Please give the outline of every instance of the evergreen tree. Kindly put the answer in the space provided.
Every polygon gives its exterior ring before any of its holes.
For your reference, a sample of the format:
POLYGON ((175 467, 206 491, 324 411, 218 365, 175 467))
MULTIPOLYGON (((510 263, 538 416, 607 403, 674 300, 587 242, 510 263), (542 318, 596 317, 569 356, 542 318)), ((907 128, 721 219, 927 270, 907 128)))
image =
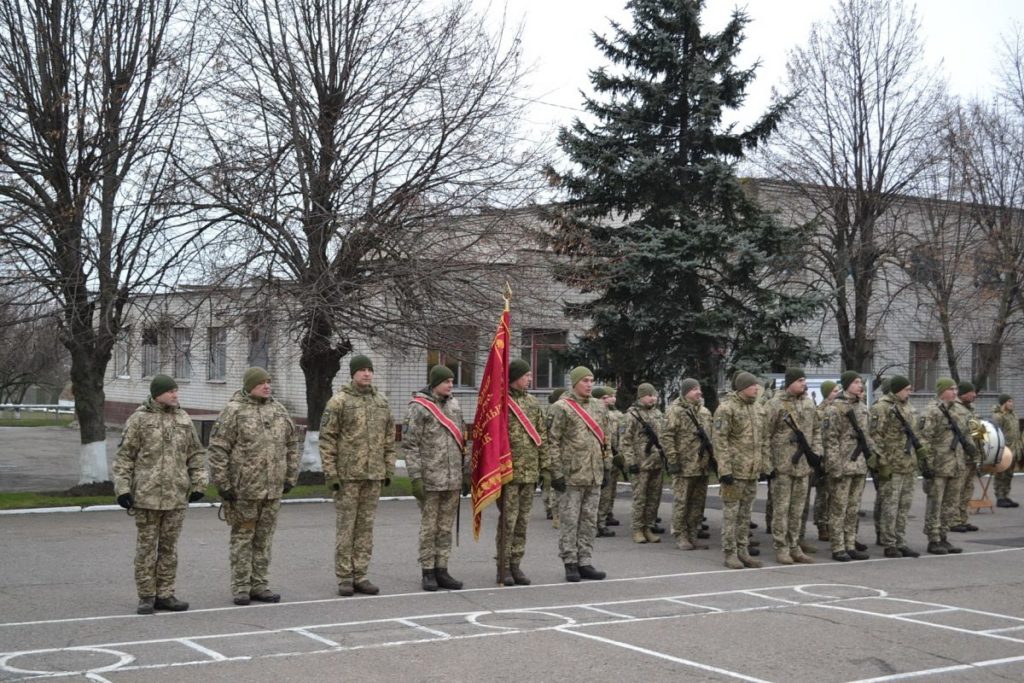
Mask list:
POLYGON ((553 211, 553 244, 565 258, 556 277, 592 296, 586 303, 567 306, 569 316, 593 322, 589 333, 569 351, 573 360, 591 363, 601 379, 617 382, 626 395, 644 380, 665 384, 688 374, 701 380, 710 403, 715 404, 714 386, 720 369, 779 370, 786 362, 805 361, 813 354, 807 341, 786 331, 812 314, 820 304, 814 296, 793 294, 787 273, 796 269, 804 228, 781 225, 747 196, 734 168, 747 150, 764 141, 777 125, 786 103, 775 104, 748 130, 738 131, 722 122, 723 112, 739 107, 756 68, 739 69, 734 65, 748 18, 738 10, 720 34, 701 34, 702 0, 630 0, 633 28, 614 23, 612 38, 594 36, 596 44, 611 64, 589 74, 596 95, 585 98, 585 108, 597 122, 591 125, 579 120, 559 134, 559 144, 574 164, 574 170, 556 176, 569 199, 553 211))

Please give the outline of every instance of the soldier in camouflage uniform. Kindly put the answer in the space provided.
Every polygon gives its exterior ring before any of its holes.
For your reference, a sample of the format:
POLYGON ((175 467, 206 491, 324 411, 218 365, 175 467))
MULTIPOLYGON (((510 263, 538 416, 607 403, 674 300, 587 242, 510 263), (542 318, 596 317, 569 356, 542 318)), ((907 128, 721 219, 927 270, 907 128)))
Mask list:
MULTIPOLYGON (((969 505, 973 496, 979 463, 977 455, 965 458, 965 469, 960 482, 957 513, 950 527, 950 531, 961 532, 979 531, 979 527, 969 523, 969 505)), ((973 403, 978 393, 972 382, 964 381, 957 386, 958 396, 954 403, 953 409, 969 424, 973 423, 976 418, 973 403)), ((970 440, 970 429, 964 435, 970 440)))
POLYGON ((412 484, 412 492, 419 502, 421 513, 419 536, 419 561, 422 572, 422 588, 427 591, 435 591, 439 588, 458 590, 464 585, 449 574, 448 565, 452 542, 452 528, 458 508, 460 491, 465 495, 470 491, 469 462, 465 455, 464 421, 460 405, 452 394, 454 375, 446 366, 437 365, 430 369, 428 386, 419 391, 409 405, 401 447, 412 484), (458 433, 453 431, 423 403, 430 403, 458 433))
POLYGON ((380 589, 368 580, 367 574, 372 552, 375 515, 382 487, 389 484, 395 468, 395 425, 388 401, 373 385, 374 369, 371 360, 362 354, 350 359, 350 376, 352 380, 328 401, 322 419, 319 440, 319 449, 325 481, 332 487, 336 513, 335 571, 339 595, 348 597, 357 592, 368 595, 377 595, 380 589))
POLYGON ((231 590, 235 605, 248 605, 252 601, 278 603, 281 595, 269 589, 269 568, 272 544, 283 494, 288 492, 296 483, 300 456, 296 428, 284 406, 272 398, 271 379, 266 370, 257 367, 248 369, 243 375, 243 389, 235 393, 219 416, 211 434, 208 452, 211 480, 219 490, 230 531, 229 555, 231 570, 231 590))
POLYGON ((720 494, 723 504, 722 542, 725 566, 732 569, 759 568, 763 564, 751 556, 748 549, 751 509, 756 496, 758 479, 771 468, 764 458, 764 438, 761 412, 756 403, 760 388, 755 377, 747 372, 738 372, 733 379, 732 390, 723 400, 714 414, 712 439, 715 447, 719 472, 720 494))
POLYGON ((925 455, 914 450, 910 434, 917 423, 915 410, 908 400, 912 390, 909 380, 905 377, 897 375, 889 380, 889 391, 871 407, 871 435, 878 449, 877 477, 880 487, 878 492, 880 513, 878 536, 886 558, 918 557, 919 553, 911 549, 906 542, 906 521, 913 498, 913 491, 917 470, 917 458, 925 455))
MULTIPOLYGON (((558 518, 558 513, 557 492, 552 489, 550 483, 550 477, 544 477, 541 482, 542 492, 542 500, 545 506, 546 518, 552 521, 552 526, 557 529, 559 527, 558 518)), ((561 387, 552 390, 548 397, 548 404, 544 410, 545 424, 550 429, 551 417, 552 413, 551 408, 554 404, 562 395, 566 390, 561 387)))
MULTIPOLYGON (((504 556, 506 564, 499 580, 508 585, 530 585, 530 580, 522 571, 520 565, 525 552, 527 530, 536 484, 539 478, 550 475, 550 466, 547 450, 547 431, 543 413, 537 399, 528 393, 532 376, 529 364, 523 359, 514 359, 509 366, 509 400, 514 402, 532 426, 539 443, 531 436, 523 422, 510 409, 509 422, 509 439, 512 457, 513 475, 511 482, 504 485, 501 492, 505 523, 505 543, 504 556)), ((500 528, 496 537, 496 545, 500 544, 500 528)))
POLYGON ((571 391, 564 394, 551 408, 548 448, 551 464, 553 488, 559 492, 559 516, 561 521, 559 547, 567 581, 577 582, 583 579, 601 580, 607 574, 592 567, 593 540, 596 532, 597 512, 600 487, 605 475, 605 463, 610 457, 610 448, 600 426, 603 408, 597 400, 591 397, 593 386, 593 373, 587 368, 580 366, 570 372, 571 391))
POLYGON ((664 415, 656 406, 658 393, 650 383, 643 383, 638 386, 636 403, 627 410, 623 419, 620 442, 620 448, 632 480, 633 497, 631 523, 632 527, 632 538, 635 543, 657 543, 661 540, 651 529, 655 523, 661 499, 663 471, 661 437, 664 427, 664 415), (647 434, 648 426, 653 432, 653 437, 647 434))
POLYGON ((775 393, 765 409, 765 441, 775 477, 772 481, 773 511, 771 522, 773 541, 777 561, 782 564, 813 563, 800 547, 800 531, 807 499, 808 482, 813 470, 805 455, 800 455, 794 464, 793 457, 799 450, 796 432, 790 422, 800 431, 815 454, 822 453, 820 424, 814 402, 806 393, 806 375, 802 369, 792 368, 786 370, 783 390, 775 393))
POLYGON ((608 470, 607 484, 602 487, 599 503, 597 537, 613 537, 616 533, 606 528, 612 526, 619 526, 620 522, 613 515, 614 502, 617 492, 617 486, 620 474, 625 472, 625 460, 619 452, 619 433, 623 417, 623 413, 617 409, 615 390, 608 387, 598 387, 593 390, 593 397, 600 400, 606 408, 606 425, 604 429, 612 454, 611 465, 608 470))
POLYGON ((662 441, 664 445, 669 474, 673 476, 673 501, 672 532, 676 539, 676 547, 681 550, 707 549, 708 545, 698 542, 708 485, 710 454, 699 436, 698 424, 709 441, 713 430, 712 415, 703 404, 701 387, 697 379, 687 378, 681 382, 680 395, 667 410, 662 441))
POLYGON ((921 464, 927 498, 924 531, 928 541, 927 553, 934 554, 961 553, 962 549, 949 543, 947 537, 951 522, 956 515, 960 489, 961 478, 965 469, 965 456, 964 447, 954 433, 954 424, 966 440, 967 448, 975 450, 969 435, 966 415, 955 410, 956 384, 951 378, 941 378, 936 385, 936 400, 929 405, 919 421, 918 436, 927 449, 921 464))
POLYGON ((995 491, 997 499, 996 503, 997 507, 1010 508, 1019 507, 1019 504, 1010 498, 1011 486, 1016 464, 1020 463, 1023 456, 1022 450, 1021 433, 1019 421, 1014 411, 1013 397, 1004 393, 999 396, 997 404, 993 409, 993 422, 1003 430, 1006 445, 1012 451, 1014 458, 1008 469, 995 475, 995 491))
MULTIPOLYGON (((828 476, 811 475, 810 484, 803 522, 801 529, 801 546, 804 552, 813 552, 813 545, 805 541, 806 535, 806 523, 810 510, 813 509, 813 519, 818 531, 818 541, 829 541, 828 526, 828 503, 829 497, 828 476), (815 491, 813 507, 810 500, 811 490, 815 491)), ((822 399, 816 408, 819 424, 823 423, 825 413, 841 392, 841 386, 837 383, 830 380, 821 384, 822 399)), ((823 438, 821 457, 826 458, 825 448, 826 444, 823 438)))
POLYGON ((203 460, 204 450, 189 415, 178 406, 178 385, 167 375, 155 375, 150 384, 150 397, 127 419, 113 468, 115 493, 118 504, 134 516, 138 534, 134 566, 138 600, 137 614, 153 614, 154 610, 182 611, 188 609, 188 603, 174 597, 177 562, 177 542, 182 528, 186 505, 203 497, 207 482, 207 473, 203 460))
POLYGON ((869 414, 863 399, 865 389, 862 378, 854 371, 847 371, 840 377, 844 393, 829 407, 822 425, 823 429, 830 494, 829 523, 830 541, 833 559, 840 562, 868 559, 869 555, 857 543, 858 512, 868 470, 867 460, 877 451, 870 435, 869 414), (868 452, 863 452, 854 423, 860 428, 868 452))

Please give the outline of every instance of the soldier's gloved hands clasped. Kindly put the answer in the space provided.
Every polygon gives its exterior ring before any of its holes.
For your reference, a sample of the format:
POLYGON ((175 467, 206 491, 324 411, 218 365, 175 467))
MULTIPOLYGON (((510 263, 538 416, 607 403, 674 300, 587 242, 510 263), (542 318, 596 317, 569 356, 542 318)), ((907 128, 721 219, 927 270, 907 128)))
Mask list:
POLYGON ((384 481, 384 487, 386 487, 390 486, 391 482, 391 477, 389 476, 385 476, 384 481))
POLYGON ((466 496, 470 494, 471 488, 471 483, 470 476, 467 474, 463 476, 461 486, 461 495, 466 496))
POLYGON ((221 499, 226 502, 231 503, 237 502, 238 498, 235 492, 229 489, 223 489, 219 488, 218 492, 221 499))
POLYGON ((640 471, 639 465, 635 464, 631 464, 628 469, 629 473, 634 475, 639 473, 640 471))
POLYGON ((188 496, 188 502, 193 503, 198 501, 202 499, 206 494, 202 491, 192 491, 188 496))
POLYGON ((735 484, 735 479, 732 474, 727 474, 719 477, 719 482, 724 485, 731 485, 735 484))
POLYGON ((559 477, 551 480, 551 487, 556 491, 563 494, 566 490, 566 483, 564 477, 559 477))
POLYGON ((117 501, 118 505, 127 510, 131 509, 134 503, 132 495, 129 493, 124 493, 117 497, 117 501))

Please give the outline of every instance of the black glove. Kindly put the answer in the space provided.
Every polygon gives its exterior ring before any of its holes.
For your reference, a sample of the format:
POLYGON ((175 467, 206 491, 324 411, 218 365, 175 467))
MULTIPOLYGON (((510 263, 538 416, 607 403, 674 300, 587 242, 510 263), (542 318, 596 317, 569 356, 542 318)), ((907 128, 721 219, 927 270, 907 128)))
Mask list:
POLYGON ((609 486, 611 479, 608 470, 603 470, 602 475, 601 488, 606 488, 609 486))
POLYGON ((282 490, 283 494, 287 494, 288 493, 292 490, 293 487, 294 486, 288 483, 285 483, 282 490))
POLYGON ((720 477, 719 480, 720 484, 727 485, 731 485, 735 484, 735 479, 732 474, 727 474, 720 477))
POLYGON ((461 490, 461 495, 466 496, 470 494, 471 490, 471 481, 469 475, 464 475, 462 479, 461 490))
POLYGON ((634 475, 639 473, 640 471, 639 465, 635 464, 631 464, 628 468, 629 473, 634 475))
POLYGON ((232 503, 237 502, 238 498, 234 491, 227 489, 220 489, 219 487, 218 492, 221 498, 225 502, 232 503))
POLYGON ((566 483, 564 477, 559 477, 551 481, 551 486, 556 492, 560 493, 564 493, 566 490, 566 483))
POLYGON ((391 482, 391 480, 390 476, 386 476, 384 480, 384 486, 386 487, 390 486, 391 482))
POLYGON ((194 491, 189 494, 188 499, 188 503, 193 503, 198 501, 202 499, 206 494, 202 491, 194 491))
POLYGON ((927 480, 932 480, 935 475, 934 471, 929 468, 923 468, 922 471, 922 477, 927 480))
POLYGON ((117 504, 123 508, 127 510, 131 509, 134 503, 132 495, 129 493, 124 493, 117 497, 117 504))
POLYGON ((759 480, 767 482, 771 482, 775 478, 777 474, 775 470, 770 471, 772 472, 764 473, 760 474, 759 480))
POLYGON ((668 466, 667 470, 668 474, 673 475, 677 475, 681 473, 682 468, 680 464, 673 463, 668 466))

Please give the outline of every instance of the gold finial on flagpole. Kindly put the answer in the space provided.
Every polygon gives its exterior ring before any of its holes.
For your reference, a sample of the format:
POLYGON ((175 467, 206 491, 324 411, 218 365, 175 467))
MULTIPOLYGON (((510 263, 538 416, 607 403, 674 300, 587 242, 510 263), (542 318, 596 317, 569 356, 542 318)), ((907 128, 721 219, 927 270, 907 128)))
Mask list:
POLYGON ((510 308, 510 304, 512 297, 512 290, 510 285, 507 280, 505 284, 504 290, 502 294, 504 301, 505 309, 507 312, 510 308))

